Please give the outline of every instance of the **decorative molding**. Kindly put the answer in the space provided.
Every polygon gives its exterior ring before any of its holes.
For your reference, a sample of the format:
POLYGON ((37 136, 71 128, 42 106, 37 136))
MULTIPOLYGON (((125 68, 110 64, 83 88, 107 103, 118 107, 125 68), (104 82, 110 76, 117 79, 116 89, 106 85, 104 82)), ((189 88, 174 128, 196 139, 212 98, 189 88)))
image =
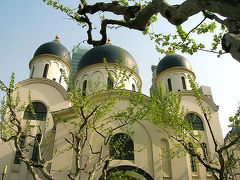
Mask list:
POLYGON ((161 76, 162 78, 162 76, 167 74, 168 73, 172 71, 175 73, 176 73, 181 72, 182 74, 184 70, 186 73, 186 71, 192 74, 193 76, 193 80, 195 81, 196 80, 196 76, 194 72, 188 69, 181 67, 172 67, 174 68, 170 68, 163 71, 159 74, 157 76, 154 81, 155 81, 155 84, 159 84, 157 83, 159 80, 161 76), (180 70, 177 72, 176 71, 176 70, 180 70))
POLYGON ((45 78, 29 78, 31 79, 27 79, 16 84, 17 87, 19 88, 23 87, 27 85, 34 84, 45 84, 50 86, 53 87, 58 90, 64 99, 64 100, 68 100, 68 93, 60 83, 59 85, 59 83, 49 79, 45 78))
MULTIPOLYGON (((205 102, 216 112, 219 110, 219 106, 216 105, 212 99, 211 99, 205 95, 201 94, 201 99, 205 102)), ((182 96, 190 96, 194 97, 194 92, 190 90, 186 90, 178 92, 182 94, 182 96)))
MULTIPOLYGON (((75 75, 73 79, 73 83, 74 85, 76 80, 80 75, 81 74, 88 72, 86 71, 93 70, 99 70, 99 68, 105 69, 105 67, 104 63, 98 63, 90 65, 89 65, 79 70, 75 75)), ((142 81, 138 73, 134 72, 133 75, 133 76, 137 78, 139 83, 141 83, 138 85, 142 86, 142 81)), ((108 67, 110 68, 114 68, 114 67, 116 63, 107 63, 108 67)), ((124 67, 129 70, 131 69, 125 66, 124 67)))
POLYGON ((63 59, 57 56, 50 54, 41 54, 43 55, 39 55, 31 59, 29 63, 29 69, 31 69, 31 66, 34 62, 39 60, 39 58, 44 57, 53 57, 54 59, 55 60, 56 60, 66 65, 69 69, 69 73, 68 77, 69 79, 72 74, 72 68, 70 64, 70 63, 63 59))

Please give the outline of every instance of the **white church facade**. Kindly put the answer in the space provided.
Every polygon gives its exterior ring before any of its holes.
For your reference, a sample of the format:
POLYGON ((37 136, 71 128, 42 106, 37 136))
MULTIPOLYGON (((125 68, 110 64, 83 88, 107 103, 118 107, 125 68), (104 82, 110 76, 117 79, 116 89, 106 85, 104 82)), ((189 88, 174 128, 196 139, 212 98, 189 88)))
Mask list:
MULTIPOLYGON (((48 168, 51 175, 58 180, 63 180, 68 179, 67 176, 75 168, 74 155, 74 151, 68 148, 69 143, 64 139, 69 136, 69 132, 73 125, 65 121, 78 121, 78 117, 74 115, 71 109, 71 104, 68 99, 69 97, 68 87, 64 79, 63 72, 68 79, 72 75, 71 58, 68 51, 60 42, 58 38, 57 39, 39 46, 29 64, 30 72, 29 78, 18 83, 17 85, 21 103, 29 104, 29 92, 37 118, 31 121, 31 112, 27 109, 16 115, 22 119, 26 118, 30 119, 30 130, 32 135, 38 137, 40 128, 46 140, 49 134, 53 137, 53 143, 49 145, 45 154, 45 158, 52 158, 56 151, 61 152, 53 160, 48 168)), ((155 126, 148 121, 139 119, 130 127, 134 133, 130 136, 128 151, 133 151, 126 157, 118 158, 111 160, 108 168, 108 172, 120 171, 121 172, 132 171, 130 179, 149 180, 209 180, 214 179, 210 172, 203 166, 199 163, 197 163, 188 155, 178 158, 163 157, 163 149, 168 149, 172 147, 171 142, 168 136, 164 134, 160 134, 155 126)), ((189 110, 189 116, 196 115, 196 124, 194 124, 196 130, 202 134, 202 140, 209 152, 214 152, 213 142, 206 124, 203 120, 204 116, 192 92, 188 78, 196 79, 195 75, 188 60, 180 55, 173 54, 165 56, 158 65, 152 67, 153 75, 153 83, 152 88, 159 88, 160 84, 163 89, 167 88, 174 93, 181 93, 182 97, 182 105, 189 110)), ((103 82, 108 85, 113 85, 105 68, 103 58, 107 60, 110 71, 114 69, 115 60, 123 59, 123 66, 135 70, 128 80, 124 81, 124 88, 131 94, 137 93, 138 87, 142 85, 142 81, 138 71, 137 64, 133 57, 125 50, 109 43, 91 49, 85 53, 79 62, 76 75, 73 79, 73 89, 83 89, 84 96, 88 95, 89 82, 103 82)), ((32 177, 24 163, 16 159, 17 154, 13 143, 0 143, 0 172, 7 166, 8 168, 3 180, 30 180, 32 177)), ((218 106, 214 103, 211 92, 209 87, 203 86, 200 89, 204 106, 208 107, 212 114, 211 125, 214 133, 218 142, 223 143, 223 138, 218 116, 218 106)), ((103 143, 100 135, 96 132, 92 132, 86 142, 93 145, 92 149, 96 150, 103 143)), ((32 160, 37 159, 36 150, 33 146, 26 153, 32 160)), ((125 132, 124 127, 114 131, 113 138, 121 137, 125 132)), ((95 159, 84 157, 81 161, 89 161, 89 164, 95 162, 95 159)), ((88 175, 84 170, 80 176, 81 180, 87 179, 88 175)), ((95 179, 101 179, 101 172, 96 172, 95 179)), ((119 102, 118 106, 127 106, 125 102, 119 102)), ((106 148, 103 153, 109 154, 111 150, 106 148)), ((24 144, 30 143, 30 139, 26 138, 24 144)), ((90 150, 84 152, 91 154, 90 150)))

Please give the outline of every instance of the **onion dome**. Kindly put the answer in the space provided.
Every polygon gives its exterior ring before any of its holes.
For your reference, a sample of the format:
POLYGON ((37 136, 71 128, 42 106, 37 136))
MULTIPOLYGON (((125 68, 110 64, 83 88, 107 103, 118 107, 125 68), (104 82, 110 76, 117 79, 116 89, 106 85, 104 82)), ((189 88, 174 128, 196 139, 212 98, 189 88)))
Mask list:
POLYGON ((107 44, 93 48, 84 54, 80 61, 79 62, 78 67, 78 71, 83 68, 87 66, 99 63, 104 63, 104 58, 106 59, 107 63, 114 63, 123 61, 123 65, 131 69, 132 69, 135 67, 136 72, 138 73, 138 69, 136 61, 134 59, 129 52, 128 52, 124 49, 117 46, 112 45, 109 43, 107 44))
POLYGON ((166 70, 172 68, 177 67, 181 67, 185 68, 189 70, 192 70, 190 62, 184 57, 180 55, 176 54, 171 54, 173 55, 168 55, 166 56, 158 63, 157 68, 157 75, 166 70))
POLYGON ((66 48, 66 47, 61 44, 59 40, 59 36, 56 36, 56 39, 52 41, 42 44, 36 51, 37 52, 35 52, 33 57, 35 57, 39 55, 46 55, 48 54, 57 56, 70 63, 71 61, 71 57, 69 52, 66 48))

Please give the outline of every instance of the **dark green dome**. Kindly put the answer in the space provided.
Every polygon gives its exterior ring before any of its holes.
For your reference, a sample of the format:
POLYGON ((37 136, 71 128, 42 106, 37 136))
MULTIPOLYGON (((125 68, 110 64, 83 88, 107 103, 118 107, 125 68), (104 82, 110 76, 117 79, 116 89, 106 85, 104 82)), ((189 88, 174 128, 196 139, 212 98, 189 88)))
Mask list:
POLYGON ((39 55, 48 54, 57 56, 65 60, 70 63, 71 61, 71 57, 69 52, 66 48, 66 47, 63 46, 58 39, 57 39, 53 40, 53 41, 42 44, 36 51, 37 52, 35 52, 33 57, 35 57, 39 55))
POLYGON ((180 55, 176 54, 171 54, 173 55, 168 55, 166 56, 162 59, 161 60, 158 64, 157 67, 157 75, 164 71, 165 70, 176 67, 182 67, 187 69, 192 70, 191 65, 188 60, 184 57, 180 55))
POLYGON ((137 64, 133 57, 131 56, 129 52, 128 53, 125 49, 109 44, 104 44, 106 45, 98 46, 96 47, 91 49, 83 55, 83 56, 79 62, 78 66, 78 70, 90 65, 100 63, 104 63, 104 58, 106 58, 106 61, 109 63, 116 63, 116 60, 119 64, 120 63, 122 59, 123 62, 123 65, 132 69, 135 67, 137 73, 138 73, 138 69, 137 64))

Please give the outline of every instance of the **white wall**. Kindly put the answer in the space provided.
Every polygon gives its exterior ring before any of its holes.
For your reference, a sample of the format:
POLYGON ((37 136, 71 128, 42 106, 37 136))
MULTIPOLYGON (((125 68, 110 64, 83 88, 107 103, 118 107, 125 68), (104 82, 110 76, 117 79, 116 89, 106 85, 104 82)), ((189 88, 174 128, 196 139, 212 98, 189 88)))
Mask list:
POLYGON ((63 75, 60 82, 61 72, 61 68, 65 73, 67 78, 68 77, 69 77, 71 71, 67 65, 63 61, 59 60, 59 58, 49 55, 45 55, 43 56, 37 57, 30 62, 30 73, 29 78, 43 78, 44 69, 46 64, 49 64, 49 67, 47 75, 47 79, 53 80, 59 83, 66 89, 67 89, 67 85, 65 81, 63 75))
POLYGON ((182 79, 180 78, 184 77, 186 85, 186 90, 191 90, 191 89, 188 76, 189 74, 194 81, 195 79, 195 74, 191 71, 188 70, 184 68, 172 68, 164 71, 157 76, 155 80, 156 85, 159 87, 160 84, 164 91, 167 87, 168 89, 168 79, 171 79, 172 88, 172 92, 177 92, 185 90, 184 88, 183 90, 183 86, 182 79))
MULTIPOLYGON (((75 76, 73 82, 75 90, 76 89, 82 89, 84 80, 85 81, 86 79, 88 83, 87 92, 89 92, 89 85, 92 84, 96 89, 98 83, 101 82, 98 86, 101 89, 105 89, 107 85, 108 74, 105 68, 103 63, 99 64, 96 64, 88 66, 87 67, 80 70, 75 76)), ((141 80, 138 74, 137 73, 133 73, 133 74, 128 80, 124 81, 124 89, 128 90, 132 90, 132 85, 134 85, 137 92, 138 90, 138 86, 142 84, 141 80)), ((108 64, 110 72, 116 81, 114 86, 118 86, 119 82, 117 79, 116 71, 113 66, 113 64, 108 64)))

